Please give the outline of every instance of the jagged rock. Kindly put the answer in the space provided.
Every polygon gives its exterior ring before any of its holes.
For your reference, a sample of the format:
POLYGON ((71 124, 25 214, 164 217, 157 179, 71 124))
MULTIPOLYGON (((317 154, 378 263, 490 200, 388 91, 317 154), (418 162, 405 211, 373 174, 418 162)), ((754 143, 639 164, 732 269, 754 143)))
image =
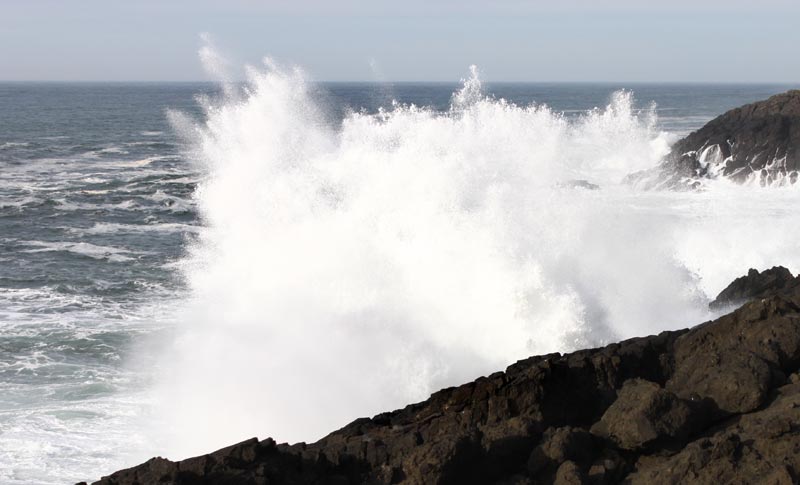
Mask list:
POLYGON ((625 383, 620 391, 617 399, 606 411, 599 422, 592 426, 591 431, 595 435, 609 439, 622 449, 636 450, 657 441, 676 440, 683 441, 692 433, 698 430, 705 420, 704 412, 700 403, 693 403, 682 400, 672 393, 661 388, 658 384, 642 379, 631 379, 625 383))
POLYGON ((760 406, 766 399, 771 383, 771 373, 769 367, 765 361, 750 353, 744 352, 736 352, 731 354, 713 353, 693 356, 668 383, 669 388, 677 391, 682 396, 689 398, 696 396, 700 398, 710 398, 717 409, 714 414, 719 415, 748 412, 760 406))
POLYGON ((571 461, 566 461, 558 468, 553 485, 582 485, 586 482, 584 474, 577 464, 571 461))
POLYGON ((718 431, 707 437, 700 438, 671 456, 654 456, 640 458, 633 473, 625 481, 632 484, 691 483, 705 484, 734 483, 759 483, 782 484, 798 483, 800 467, 800 433, 797 428, 800 423, 800 384, 792 384, 780 388, 769 406, 763 410, 731 419, 723 423, 718 431))
POLYGON ((560 428, 550 428, 545 432, 540 444, 533 451, 528 461, 528 469, 532 474, 536 474, 550 466, 558 466, 568 460, 579 462, 586 462, 592 458, 592 436, 584 429, 567 426, 560 428))
POLYGON ((795 280, 792 274, 786 267, 779 266, 760 272, 751 268, 747 275, 737 278, 716 297, 708 306, 712 309, 718 309, 726 307, 739 306, 747 301, 762 297, 783 289, 790 285, 795 280))
POLYGON ((683 398, 709 398, 714 402, 719 414, 742 413, 755 409, 763 403, 772 387, 785 381, 785 370, 796 367, 800 358, 800 319, 797 295, 790 299, 784 296, 775 295, 745 305, 735 312, 700 326, 676 339, 674 347, 674 372, 667 384, 667 388, 683 398), (758 325, 753 322, 770 321, 770 325, 758 325))
POLYGON ((602 457, 594 462, 589 469, 587 478, 590 484, 618 483, 623 476, 624 468, 623 469, 624 460, 617 454, 613 451, 609 451, 605 458, 602 457))
POLYGON ((714 119, 701 128, 675 144, 658 167, 629 175, 624 182, 646 189, 691 189, 699 187, 703 179, 722 177, 739 183, 751 181, 764 185, 783 185, 796 183, 800 166, 800 90, 792 90, 764 100, 733 109, 714 119))
POLYGON ((177 462, 159 458, 101 479, 103 485, 240 483, 245 484, 460 484, 601 483, 741 483, 797 481, 800 468, 800 384, 787 377, 800 371, 800 278, 794 278, 778 289, 768 290, 732 313, 689 329, 628 340, 597 349, 527 358, 491 375, 460 386, 441 390, 422 403, 356 421, 314 443, 289 445, 253 439, 203 456, 177 462), (592 430, 601 437, 588 436, 585 429, 599 422, 592 430))

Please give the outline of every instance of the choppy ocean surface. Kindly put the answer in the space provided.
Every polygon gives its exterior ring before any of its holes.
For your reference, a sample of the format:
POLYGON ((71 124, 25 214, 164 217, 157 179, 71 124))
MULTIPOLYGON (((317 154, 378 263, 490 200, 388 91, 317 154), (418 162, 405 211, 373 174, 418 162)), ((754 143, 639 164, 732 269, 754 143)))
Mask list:
POLYGON ((652 165, 671 142, 731 108, 781 92, 792 86, 683 85, 481 84, 311 84, 291 73, 263 73, 229 93, 212 84, 89 84, 1 83, 0 93, 0 484, 67 483, 95 478, 161 453, 177 459, 255 435, 289 440, 314 439, 356 417, 425 397, 431 390, 498 369, 530 353, 561 350, 697 323, 710 316, 704 306, 728 281, 749 269, 781 264, 800 271, 796 243, 800 231, 797 190, 722 186, 697 194, 637 193, 617 184, 627 172, 652 165), (561 182, 583 178, 602 187, 596 191, 562 187, 561 182))

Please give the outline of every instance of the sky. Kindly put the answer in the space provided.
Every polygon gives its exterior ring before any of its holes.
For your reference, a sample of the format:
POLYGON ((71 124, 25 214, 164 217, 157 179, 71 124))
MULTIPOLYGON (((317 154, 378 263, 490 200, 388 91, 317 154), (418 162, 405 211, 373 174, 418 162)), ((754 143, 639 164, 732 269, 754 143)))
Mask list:
POLYGON ((390 2, 373 0, 0 0, 0 80, 85 81, 185 81, 212 80, 197 56, 207 36, 226 57, 235 77, 241 77, 244 64, 259 64, 266 55, 287 65, 298 65, 317 81, 457 81, 467 75, 470 64, 478 65, 484 78, 491 82, 515 81, 544 82, 699 82, 794 83, 800 81, 800 0, 649 0, 493 0, 411 0, 390 2))

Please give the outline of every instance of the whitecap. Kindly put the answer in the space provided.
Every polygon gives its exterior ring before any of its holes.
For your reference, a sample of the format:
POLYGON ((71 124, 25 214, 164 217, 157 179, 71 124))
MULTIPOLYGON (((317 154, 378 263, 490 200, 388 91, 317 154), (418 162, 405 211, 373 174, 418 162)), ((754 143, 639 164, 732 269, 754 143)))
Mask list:
POLYGON ((143 233, 147 232, 170 233, 192 233, 200 231, 200 227, 195 225, 174 223, 136 224, 104 223, 97 223, 90 228, 69 228, 70 232, 89 235, 125 233, 143 233))
POLYGON ((103 148, 97 151, 96 153, 103 154, 126 154, 129 152, 117 146, 108 146, 110 147, 103 148))
POLYGON ((6 142, 0 144, 0 150, 5 149, 13 148, 24 147, 30 146, 30 143, 26 142, 6 142))
POLYGON ((129 161, 121 161, 114 164, 115 167, 126 168, 144 167, 149 165, 157 159, 154 157, 144 158, 144 159, 129 161))
POLYGON ((18 199, 7 199, 0 201, 0 209, 9 208, 22 208, 29 205, 36 205, 42 203, 44 200, 37 197, 29 196, 18 199))
POLYGON ((166 194, 163 190, 158 190, 151 195, 144 196, 144 198, 157 203, 162 207, 167 208, 170 212, 181 213, 191 212, 194 208, 193 201, 184 199, 166 194))
POLYGON ((133 258, 126 255, 135 254, 131 251, 113 247, 96 245, 84 242, 56 242, 34 241, 20 241, 20 244, 37 248, 24 250, 22 252, 32 253, 47 252, 67 252, 89 257, 95 259, 102 259, 114 262, 123 262, 132 260, 133 258))
POLYGON ((61 211, 98 210, 135 210, 141 206, 133 199, 128 199, 118 203, 110 204, 103 203, 99 204, 80 202, 74 202, 63 199, 53 199, 58 204, 57 209, 61 211))

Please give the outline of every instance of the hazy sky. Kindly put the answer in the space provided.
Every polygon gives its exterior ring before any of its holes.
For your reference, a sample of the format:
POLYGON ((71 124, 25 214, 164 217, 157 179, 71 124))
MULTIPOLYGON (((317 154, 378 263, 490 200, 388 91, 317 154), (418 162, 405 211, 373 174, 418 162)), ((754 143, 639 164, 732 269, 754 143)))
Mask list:
POLYGON ((375 0, 0 0, 0 80, 209 80, 199 61, 200 34, 207 31, 234 66, 259 62, 263 55, 304 67, 316 80, 410 80, 455 81, 467 74, 469 64, 477 64, 488 81, 603 81, 800 82, 800 0, 668 0, 558 0, 554 1, 470 0, 412 0, 387 2, 375 0))

